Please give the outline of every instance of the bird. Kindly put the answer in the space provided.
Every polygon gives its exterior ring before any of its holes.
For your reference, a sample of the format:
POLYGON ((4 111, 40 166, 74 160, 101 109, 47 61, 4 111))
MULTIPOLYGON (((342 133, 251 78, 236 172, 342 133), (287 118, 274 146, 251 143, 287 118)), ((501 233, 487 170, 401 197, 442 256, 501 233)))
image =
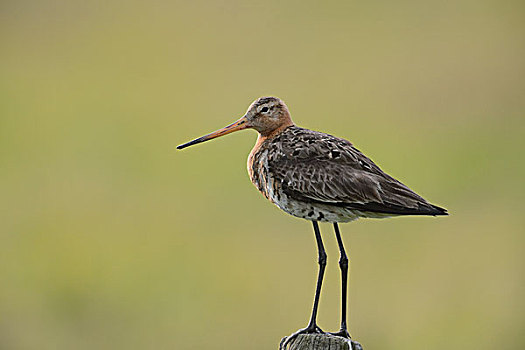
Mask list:
POLYGON ((292 119, 287 105, 279 98, 270 96, 257 98, 248 108, 246 113, 235 122, 221 129, 178 146, 178 150, 245 129, 255 129, 258 133, 258 138, 248 157, 248 173, 253 184, 265 197, 285 212, 293 216, 311 221, 317 246, 319 267, 313 305, 309 322, 305 328, 300 329, 282 340, 279 347, 284 350, 299 334, 324 333, 317 324, 317 313, 327 258, 318 222, 332 223, 339 250, 339 265, 341 273, 341 319, 339 331, 330 334, 351 339, 347 324, 347 300, 348 266, 349 260, 344 247, 338 224, 353 221, 359 218, 383 218, 410 215, 437 216, 448 215, 447 210, 428 202, 405 185, 380 169, 375 163, 356 148, 350 141, 328 134, 296 126, 292 119))

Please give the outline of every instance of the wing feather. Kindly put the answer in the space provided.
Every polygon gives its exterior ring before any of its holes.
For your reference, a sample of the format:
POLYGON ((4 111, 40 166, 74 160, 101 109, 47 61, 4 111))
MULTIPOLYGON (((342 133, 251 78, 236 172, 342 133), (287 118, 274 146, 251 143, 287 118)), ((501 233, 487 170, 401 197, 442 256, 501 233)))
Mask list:
POLYGON ((295 127, 290 132, 281 134, 279 141, 274 143, 275 147, 280 147, 279 152, 271 152, 274 156, 269 159, 268 166, 270 172, 286 194, 301 200, 345 207, 366 211, 395 214, 412 214, 435 215, 446 214, 445 210, 429 203, 406 186, 382 171, 375 163, 360 152, 348 141, 326 134, 295 127))

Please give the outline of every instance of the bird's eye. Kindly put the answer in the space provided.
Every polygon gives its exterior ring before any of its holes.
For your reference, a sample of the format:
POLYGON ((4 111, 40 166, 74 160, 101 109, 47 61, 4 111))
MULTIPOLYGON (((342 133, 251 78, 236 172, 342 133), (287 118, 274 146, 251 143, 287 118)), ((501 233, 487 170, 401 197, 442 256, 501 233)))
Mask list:
POLYGON ((269 108, 267 107, 263 107, 261 110, 262 113, 264 113, 268 112, 269 108))

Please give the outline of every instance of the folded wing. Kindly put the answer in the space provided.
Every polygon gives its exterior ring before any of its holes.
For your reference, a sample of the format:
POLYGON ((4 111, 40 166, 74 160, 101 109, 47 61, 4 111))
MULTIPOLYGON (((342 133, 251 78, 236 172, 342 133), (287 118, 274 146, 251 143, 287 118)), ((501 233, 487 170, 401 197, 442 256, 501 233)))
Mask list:
POLYGON ((431 204, 400 182, 388 175, 347 141, 327 134, 317 133, 302 129, 306 135, 301 135, 301 142, 281 142, 283 149, 279 157, 270 160, 268 166, 276 181, 281 184, 284 193, 296 199, 304 201, 344 207, 369 212, 399 215, 447 215, 446 210, 431 204))

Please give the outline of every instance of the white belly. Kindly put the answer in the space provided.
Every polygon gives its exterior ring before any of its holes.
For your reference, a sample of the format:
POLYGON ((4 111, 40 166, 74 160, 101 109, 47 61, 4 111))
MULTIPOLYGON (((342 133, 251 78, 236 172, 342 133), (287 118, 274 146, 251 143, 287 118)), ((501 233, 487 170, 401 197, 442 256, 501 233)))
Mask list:
POLYGON ((300 201, 298 201, 283 194, 277 198, 274 196, 271 201, 288 214, 305 219, 326 222, 349 222, 363 216, 369 216, 359 211, 339 207, 320 204, 307 203, 300 201))

